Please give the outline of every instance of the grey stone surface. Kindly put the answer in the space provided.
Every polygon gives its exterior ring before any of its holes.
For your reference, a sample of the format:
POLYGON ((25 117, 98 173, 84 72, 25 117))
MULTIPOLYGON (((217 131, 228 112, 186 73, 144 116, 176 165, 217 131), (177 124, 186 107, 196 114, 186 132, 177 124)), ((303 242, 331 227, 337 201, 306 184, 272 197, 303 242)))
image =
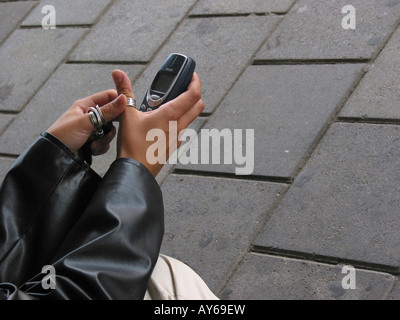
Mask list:
POLYGON ((13 29, 19 26, 19 24, 24 17, 33 7, 37 2, 35 1, 26 1, 24 2, 16 2, 0 3, 0 19, 1 23, 0 34, 0 44, 13 30, 13 29))
MULTIPOLYGON (((223 102, 204 127, 206 129, 217 129, 221 131, 225 128, 243 130, 243 141, 245 129, 254 129, 254 175, 286 177, 292 177, 299 164, 344 97, 362 69, 362 65, 342 64, 344 65, 307 65, 285 66, 250 66, 237 82, 223 102)), ((233 160, 233 164, 224 164, 224 157, 222 153, 221 158, 221 164, 191 164, 185 165, 179 164, 177 168, 204 171, 235 173, 237 167, 242 167, 233 160)))
POLYGON ((84 30, 76 28, 70 29, 65 28, 52 30, 45 30, 41 29, 30 29, 17 30, 4 42, 0 48, 0 75, 0 110, 15 111, 20 111, 23 107, 64 58, 70 50, 83 34, 84 30))
POLYGON ((247 1, 239 0, 221 0, 217 1, 211 0, 199 0, 196 5, 191 12, 191 14, 196 15, 230 14, 267 13, 284 13, 288 11, 295 1, 296 0, 245 0, 247 1))
POLYGON ((395 282, 396 277, 384 273, 355 269, 355 289, 343 289, 342 282, 348 283, 344 277, 350 273, 342 273, 343 265, 331 265, 265 255, 253 254, 248 254, 243 261, 234 276, 228 283, 222 296, 229 299, 264 300, 375 300, 385 297, 395 282))
MULTIPOLYGON (((43 30, 40 25, 43 15, 40 10, 47 1, 0 0, 0 180, 4 177, 17 156, 77 99, 114 86, 110 73, 115 67, 128 71, 139 104, 160 65, 170 52, 181 52, 194 57, 202 81, 206 112, 190 126, 195 129, 255 129, 255 170, 252 176, 234 176, 235 169, 244 166, 236 163, 231 166, 176 166, 168 163, 156 178, 164 193, 166 230, 162 251, 189 264, 222 299, 400 299, 399 271, 399 169, 400 132, 398 107, 400 0, 242 0, 190 0, 186 1, 128 0, 51 0, 56 10, 57 30, 43 30), (357 266, 357 290, 345 290, 340 285, 342 263, 357 266), (356 10, 356 30, 345 30, 341 27, 344 5, 353 5, 356 10)), ((101 176, 116 156, 115 139, 108 154, 94 158, 93 167, 101 176)), ((195 150, 185 144, 187 152, 195 150)))
POLYGON ((350 2, 346 0, 339 0, 335 1, 327 0, 314 1, 310 0, 302 0, 297 2, 289 14, 260 51, 256 58, 261 60, 288 59, 361 59, 371 58, 381 46, 394 28, 400 15, 400 5, 399 1, 387 0, 378 1, 372 0, 355 0, 350 2), (342 13, 342 7, 351 4, 356 8, 356 30, 346 30, 342 28, 342 20, 347 15, 342 13))
POLYGON ((2 183, 8 171, 9 171, 15 160, 14 159, 4 158, 0 158, 0 187, 2 183))
POLYGON ((375 264, 379 264, 396 271, 400 263, 398 252, 400 241, 399 231, 400 221, 398 210, 400 204, 399 189, 400 175, 398 169, 400 162, 400 127, 389 125, 357 124, 344 124, 336 123, 332 127, 299 175, 283 201, 255 242, 258 246, 283 249, 332 257, 338 257, 375 264))
MULTIPOLYGON (((17 155, 21 153, 40 133, 44 131, 77 100, 85 97, 97 92, 116 88, 110 73, 115 69, 120 69, 125 71, 131 79, 135 78, 143 66, 119 65, 74 64, 65 64, 60 66, 47 82, 29 103, 23 111, 16 116, 16 118, 4 133, 0 136, 0 152, 4 153, 17 155)), ((103 164, 98 164, 99 169, 103 164)))
POLYGON ((70 60, 93 61, 149 61, 154 53, 161 45, 188 11, 194 3, 194 0, 182 1, 173 1, 141 0, 136 1, 122 0, 115 3, 89 34, 70 56, 70 60))
POLYGON ((62 25, 86 25, 93 24, 97 18, 112 0, 67 0, 69 1, 61 0, 51 0, 47 1, 43 1, 36 6, 36 7, 27 18, 23 21, 22 26, 42 26, 42 20, 49 12, 42 13, 42 8, 46 5, 51 5, 54 7, 56 14, 56 27, 62 25))
POLYGON ((285 189, 287 185, 253 181, 246 181, 192 176, 170 175, 162 186, 165 205, 165 234, 161 252, 179 259, 185 262, 200 274, 212 290, 216 291, 229 271, 247 250, 254 233, 265 218, 276 200, 285 189))
POLYGON ((165 59, 173 52, 179 52, 192 57, 197 62, 196 71, 202 80, 202 96, 206 106, 204 112, 213 112, 235 80, 251 61, 256 51, 272 30, 274 26, 280 19, 276 17, 225 17, 221 18, 208 18, 188 19, 184 21, 157 55, 138 81, 135 88, 142 98, 148 86, 165 59))
POLYGON ((384 119, 400 119, 400 110, 399 106, 400 98, 400 28, 393 36, 371 68, 348 101, 340 114, 341 117, 383 118, 384 119))

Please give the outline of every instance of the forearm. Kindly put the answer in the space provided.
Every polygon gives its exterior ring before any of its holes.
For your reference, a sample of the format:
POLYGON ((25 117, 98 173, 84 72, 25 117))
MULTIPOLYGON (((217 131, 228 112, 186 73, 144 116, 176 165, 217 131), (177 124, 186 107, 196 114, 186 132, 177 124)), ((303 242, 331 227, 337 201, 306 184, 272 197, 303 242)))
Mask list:
MULTIPOLYGON (((148 281, 158 257, 164 230, 162 194, 156 181, 145 167, 134 160, 128 159, 118 159, 112 165, 100 184, 89 205, 79 221, 71 231, 61 247, 53 264, 56 274, 56 289, 45 297, 51 299, 142 299, 146 290, 148 281)), ((41 274, 30 283, 26 292, 34 296, 44 293, 40 286, 41 274)))
POLYGON ((36 140, 16 161, 4 180, 0 192, 0 282, 10 282, 19 285, 40 271, 54 256, 59 246, 71 228, 76 222, 88 204, 101 178, 84 163, 62 143, 49 134, 45 134, 36 140))

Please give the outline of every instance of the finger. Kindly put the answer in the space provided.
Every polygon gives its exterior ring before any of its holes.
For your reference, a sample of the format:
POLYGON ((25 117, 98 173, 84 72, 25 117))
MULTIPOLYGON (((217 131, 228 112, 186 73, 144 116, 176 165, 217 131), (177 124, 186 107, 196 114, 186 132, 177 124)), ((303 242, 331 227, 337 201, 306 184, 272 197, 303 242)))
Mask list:
POLYGON ((86 98, 79 100, 79 105, 84 108, 84 113, 86 113, 90 107, 95 107, 93 106, 97 105, 101 106, 108 103, 113 100, 117 98, 118 95, 116 90, 112 89, 108 90, 96 93, 86 98))
POLYGON ((157 111, 161 113, 163 118, 165 117, 171 120, 177 120, 184 114, 200 100, 201 100, 201 83, 200 79, 196 73, 194 73, 191 82, 188 87, 187 91, 186 91, 173 100, 161 106, 157 111))
POLYGON ((134 98, 134 94, 132 88, 131 82, 129 78, 126 73, 122 71, 117 69, 112 72, 112 76, 117 89, 118 94, 123 94, 127 97, 129 97, 134 98))
POLYGON ((205 105, 202 99, 200 99, 197 103, 184 114, 178 121, 178 131, 180 131, 186 128, 203 112, 205 105))
POLYGON ((106 121, 107 122, 116 120, 116 119, 126 108, 127 103, 127 99, 125 95, 121 94, 117 97, 117 98, 110 102, 102 106, 100 109, 106 121))

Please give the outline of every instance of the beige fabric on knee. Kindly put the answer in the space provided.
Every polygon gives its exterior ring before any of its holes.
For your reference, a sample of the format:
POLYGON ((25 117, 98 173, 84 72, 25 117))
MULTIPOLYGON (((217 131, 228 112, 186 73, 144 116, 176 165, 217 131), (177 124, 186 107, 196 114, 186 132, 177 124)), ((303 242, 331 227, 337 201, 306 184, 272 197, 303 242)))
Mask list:
POLYGON ((189 266, 174 258, 160 254, 157 262, 150 279, 144 299, 147 300, 218 300, 205 283, 189 266))

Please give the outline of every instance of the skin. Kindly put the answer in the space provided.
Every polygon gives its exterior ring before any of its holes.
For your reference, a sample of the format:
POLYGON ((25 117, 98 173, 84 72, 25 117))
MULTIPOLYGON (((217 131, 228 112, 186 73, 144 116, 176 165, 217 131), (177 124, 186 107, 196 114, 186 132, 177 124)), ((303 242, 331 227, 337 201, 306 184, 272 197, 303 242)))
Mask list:
MULTIPOLYGON (((77 101, 46 131, 56 137, 76 153, 86 142, 94 129, 88 114, 89 108, 99 104, 106 121, 119 121, 119 126, 117 144, 117 158, 131 158, 141 162, 155 177, 163 167, 163 163, 150 164, 146 158, 147 148, 155 142, 146 140, 147 132, 152 129, 162 129, 166 135, 166 141, 169 142, 169 121, 176 121, 178 134, 182 132, 204 109, 204 103, 201 97, 201 81, 195 72, 188 90, 175 99, 150 112, 140 112, 135 108, 126 106, 128 97, 134 98, 131 82, 126 73, 120 70, 114 70, 112 76, 116 86, 116 90, 109 90, 101 92, 77 101)), ((93 155, 102 155, 110 149, 110 143, 116 134, 115 126, 112 131, 102 138, 91 143, 91 150, 93 155)), ((181 143, 177 140, 165 146, 166 160, 181 143)))

